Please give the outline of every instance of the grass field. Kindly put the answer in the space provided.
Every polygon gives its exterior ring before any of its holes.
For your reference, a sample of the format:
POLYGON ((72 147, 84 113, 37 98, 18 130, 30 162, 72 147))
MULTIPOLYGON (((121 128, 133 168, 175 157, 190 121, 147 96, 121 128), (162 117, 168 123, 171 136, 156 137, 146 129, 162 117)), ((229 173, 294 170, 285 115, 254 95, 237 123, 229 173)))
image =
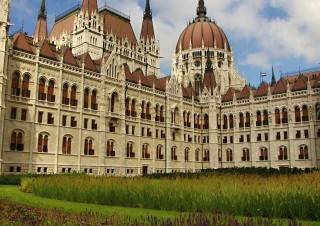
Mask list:
POLYGON ((95 177, 83 175, 59 175, 48 177, 43 177, 31 180, 29 179, 22 184, 23 188, 32 192, 38 196, 77 202, 113 206, 119 206, 149 209, 167 210, 181 212, 199 212, 208 213, 212 212, 229 213, 237 216, 298 219, 320 221, 320 172, 313 172, 306 174, 270 176, 272 177, 264 177, 256 175, 236 174, 213 174, 191 178, 159 179, 153 179, 137 177, 135 178, 123 178, 95 177))
POLYGON ((183 213, 168 211, 161 211, 136 208, 129 208, 104 206, 63 201, 38 197, 32 194, 27 194, 22 192, 19 186, 0 186, 0 225, 13 225, 17 226, 42 225, 110 225, 139 225, 144 226, 151 225, 155 226, 184 225, 199 225, 206 226, 213 225, 218 226, 223 225, 254 226, 258 225, 291 226, 316 226, 320 224, 316 222, 309 222, 290 220, 281 220, 257 218, 237 217, 228 214, 210 213, 183 213))

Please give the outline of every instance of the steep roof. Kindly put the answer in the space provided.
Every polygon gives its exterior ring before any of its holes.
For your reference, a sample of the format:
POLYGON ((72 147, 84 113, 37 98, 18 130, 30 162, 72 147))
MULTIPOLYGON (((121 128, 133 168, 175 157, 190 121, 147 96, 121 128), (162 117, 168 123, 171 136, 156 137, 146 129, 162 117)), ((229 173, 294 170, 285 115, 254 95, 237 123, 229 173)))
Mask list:
POLYGON ((268 87, 269 87, 267 83, 263 82, 264 83, 261 83, 258 89, 255 94, 255 97, 266 96, 268 95, 268 87))
POLYGON ((84 62, 85 66, 83 67, 87 70, 89 70, 95 72, 99 72, 98 68, 94 61, 92 59, 89 53, 85 53, 85 54, 79 56, 84 62))
POLYGON ((273 94, 287 93, 286 92, 286 82, 282 77, 275 85, 273 90, 272 93, 273 94))
POLYGON ((131 43, 136 44, 137 42, 134 32, 129 19, 127 19, 108 10, 106 9, 105 9, 100 12, 103 17, 104 23, 104 31, 109 33, 113 33, 115 35, 119 38, 123 38, 123 39, 127 38, 131 43))
POLYGON ((55 22, 49 36, 50 41, 51 40, 54 38, 58 38, 64 33, 70 34, 73 30, 73 27, 76 16, 79 11, 79 9, 61 18, 55 22))
POLYGON ((206 72, 204 76, 204 84, 207 89, 213 91, 216 87, 217 85, 215 77, 213 72, 206 72))
POLYGON ((240 100, 243 99, 249 99, 250 97, 250 87, 247 85, 245 85, 240 93, 238 98, 236 98, 240 100))
POLYGON ((306 90, 307 88, 306 78, 302 75, 299 75, 298 79, 296 80, 292 89, 292 91, 306 90))
POLYGON ((196 96, 191 86, 190 86, 186 88, 185 89, 182 85, 182 89, 183 97, 188 99, 192 99, 192 96, 196 97, 194 96, 196 96))
POLYGON ((53 60, 57 60, 57 59, 53 50, 49 42, 47 41, 49 40, 44 40, 42 44, 41 45, 40 52, 40 56, 46 58, 52 59, 53 60))
POLYGON ((21 32, 22 33, 18 33, 13 36, 13 48, 19 50, 26 52, 33 53, 32 49, 28 42, 28 40, 25 34, 21 32))
POLYGON ((79 65, 77 61, 72 53, 71 49, 69 48, 65 48, 64 51, 64 56, 63 61, 66 65, 67 64, 74 66, 79 67, 79 65))
POLYGON ((230 87, 227 92, 222 98, 222 102, 228 102, 233 101, 233 96, 234 92, 235 92, 233 88, 230 87))
POLYGON ((48 35, 47 26, 47 18, 46 13, 45 0, 42 0, 41 6, 39 10, 38 17, 38 18, 34 32, 34 41, 37 42, 41 41, 46 39, 48 35))
POLYGON ((83 0, 82 7, 82 9, 85 13, 87 10, 89 14, 89 18, 91 16, 92 12, 96 11, 96 12, 98 11, 98 7, 97 0, 83 0))

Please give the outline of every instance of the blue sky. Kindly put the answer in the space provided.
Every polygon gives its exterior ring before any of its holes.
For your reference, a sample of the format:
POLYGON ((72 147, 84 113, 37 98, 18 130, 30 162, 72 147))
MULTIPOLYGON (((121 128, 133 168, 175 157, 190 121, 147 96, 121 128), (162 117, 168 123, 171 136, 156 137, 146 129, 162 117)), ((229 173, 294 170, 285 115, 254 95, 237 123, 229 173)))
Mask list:
MULTIPOLYGON (((220 27, 224 30, 234 50, 236 66, 240 75, 246 74, 247 81, 253 85, 258 85, 260 71, 268 74, 264 81, 271 81, 271 68, 273 64, 276 76, 280 78, 280 69, 284 72, 299 71, 299 67, 303 69, 312 67, 320 67, 320 12, 320 0, 204 0, 207 7, 207 16, 215 20, 220 27)), ((160 41, 161 53, 163 57, 161 64, 161 70, 163 74, 170 74, 172 54, 180 34, 186 26, 188 21, 193 19, 196 15, 197 0, 150 0, 153 13, 153 18, 156 34, 156 38, 160 41)), ((23 23, 24 30, 32 36, 41 0, 11 0, 11 22, 15 24, 11 29, 11 33, 21 28, 23 23)), ((130 16, 132 25, 137 37, 139 37, 145 0, 98 0, 100 7, 106 3, 110 6, 130 16)), ((49 29, 51 29, 55 16, 83 1, 81 0, 46 0, 48 17, 49 29)))

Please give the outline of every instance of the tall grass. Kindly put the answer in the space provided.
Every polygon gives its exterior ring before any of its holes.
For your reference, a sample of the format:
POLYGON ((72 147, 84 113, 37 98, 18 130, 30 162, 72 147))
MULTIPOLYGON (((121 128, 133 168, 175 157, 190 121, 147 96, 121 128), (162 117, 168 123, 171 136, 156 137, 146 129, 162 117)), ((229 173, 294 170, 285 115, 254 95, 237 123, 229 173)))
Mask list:
POLYGON ((138 177, 134 178, 124 178, 94 177, 83 175, 58 175, 47 178, 38 178, 28 182, 28 188, 38 196, 77 202, 90 203, 105 205, 131 207, 138 207, 151 209, 172 210, 186 212, 211 212, 215 211, 237 215, 274 218, 283 218, 311 220, 320 220, 320 172, 313 172, 308 174, 288 175, 282 175, 270 177, 264 177, 252 174, 206 174, 206 176, 198 176, 198 178, 186 178, 164 179, 158 180, 138 177))

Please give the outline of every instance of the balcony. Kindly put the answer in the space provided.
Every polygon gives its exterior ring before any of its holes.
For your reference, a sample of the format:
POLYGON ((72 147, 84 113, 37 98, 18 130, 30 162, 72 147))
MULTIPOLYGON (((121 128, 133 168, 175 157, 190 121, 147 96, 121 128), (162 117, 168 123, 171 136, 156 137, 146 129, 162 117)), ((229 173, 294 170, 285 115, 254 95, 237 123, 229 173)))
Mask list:
POLYGON ((262 161, 268 161, 268 156, 259 156, 259 160, 262 161))
POLYGON ((240 159, 243 161, 250 161, 250 157, 244 156, 240 159))
POLYGON ((268 120, 264 120, 263 123, 264 126, 270 125, 269 124, 268 120))
POLYGON ((308 154, 299 154, 299 160, 307 160, 308 158, 308 154))
POLYGON ((98 104, 93 103, 92 105, 91 103, 91 109, 94 110, 98 110, 98 104))
POLYGON ((63 97, 62 100, 62 104, 67 105, 69 105, 70 101, 70 99, 65 97, 63 97))
POLYGON ((164 155, 162 154, 158 155, 158 158, 156 159, 163 160, 164 159, 164 155))
POLYGON ((107 157, 115 157, 115 151, 107 151, 107 157))
POLYGON ((150 159, 150 154, 148 153, 144 153, 142 156, 143 159, 150 159))
POLYGON ((55 95, 48 94, 47 97, 47 101, 51 102, 55 102, 55 95))
POLYGON ((71 127, 77 127, 77 121, 71 121, 71 127))
POLYGON ((260 121, 256 121, 256 126, 262 126, 262 122, 260 121))
POLYGON ((43 93, 39 92, 38 95, 38 100, 40 100, 45 101, 46 99, 46 93, 43 93))
POLYGON ((12 88, 11 91, 11 95, 18 96, 20 96, 20 88, 12 88))
POLYGON ((30 98, 30 94, 31 94, 30 90, 22 90, 22 97, 30 98))
POLYGON ((78 103, 79 102, 75 99, 71 99, 70 101, 70 105, 76 107, 77 107, 78 103))

